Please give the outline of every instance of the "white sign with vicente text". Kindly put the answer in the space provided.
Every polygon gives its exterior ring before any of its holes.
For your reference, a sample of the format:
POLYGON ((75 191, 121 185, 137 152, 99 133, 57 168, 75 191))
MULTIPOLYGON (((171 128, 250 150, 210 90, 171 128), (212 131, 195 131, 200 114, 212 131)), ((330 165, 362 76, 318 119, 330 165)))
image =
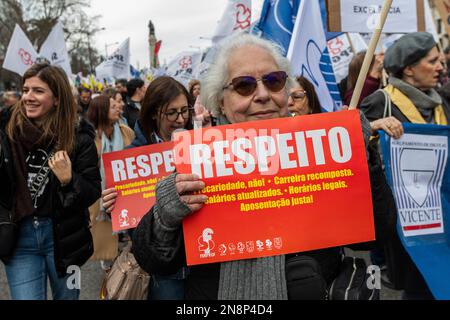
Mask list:
POLYGON ((448 138, 444 136, 435 136, 412 134, 404 134, 400 140, 391 139, 391 158, 394 188, 400 224, 405 237, 411 237, 423 235, 441 234, 444 233, 444 224, 441 195, 441 191, 443 178, 448 156, 448 138))

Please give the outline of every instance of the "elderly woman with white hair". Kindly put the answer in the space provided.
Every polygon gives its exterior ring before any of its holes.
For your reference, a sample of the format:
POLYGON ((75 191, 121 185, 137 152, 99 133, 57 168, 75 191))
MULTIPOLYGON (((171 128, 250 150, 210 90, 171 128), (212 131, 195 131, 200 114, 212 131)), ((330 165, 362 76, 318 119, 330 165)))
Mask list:
MULTIPOLYGON (((215 61, 202 85, 203 104, 213 111, 218 120, 218 125, 222 125, 280 118, 289 116, 287 100, 288 101, 290 64, 271 42, 249 35, 239 35, 229 40, 219 50, 215 61)), ((326 299, 326 288, 339 272, 340 260, 340 248, 332 248, 301 254, 312 261, 322 270, 311 283, 290 283, 287 279, 285 263, 292 255, 253 259, 197 266, 192 266, 186 283, 186 299, 253 300, 251 299, 265 300, 269 299, 280 300, 299 298, 310 299, 326 299)), ((133 251, 140 266, 150 273, 172 273, 186 265, 185 249, 183 240, 182 223, 183 219, 201 209, 207 200, 206 196, 197 194, 205 188, 205 183, 194 175, 175 173, 163 180, 157 185, 155 205, 141 221, 133 236, 133 251)), ((366 138, 371 134, 369 124, 366 119, 363 124, 366 138)))

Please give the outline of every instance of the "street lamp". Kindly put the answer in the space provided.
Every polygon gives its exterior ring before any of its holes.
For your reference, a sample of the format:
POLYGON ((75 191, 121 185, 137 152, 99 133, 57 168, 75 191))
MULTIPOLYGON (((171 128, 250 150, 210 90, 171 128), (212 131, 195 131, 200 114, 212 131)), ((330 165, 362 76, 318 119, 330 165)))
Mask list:
POLYGON ((113 42, 115 43, 106 44, 105 42, 105 58, 108 59, 108 47, 115 45, 117 45, 120 43, 118 42, 113 42))

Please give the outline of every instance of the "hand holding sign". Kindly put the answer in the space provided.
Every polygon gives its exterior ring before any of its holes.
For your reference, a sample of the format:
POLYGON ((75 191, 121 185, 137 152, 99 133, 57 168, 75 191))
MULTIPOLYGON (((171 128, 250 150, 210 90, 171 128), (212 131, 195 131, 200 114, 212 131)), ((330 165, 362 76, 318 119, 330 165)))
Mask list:
POLYGON ((194 212, 200 210, 207 201, 208 197, 204 195, 197 195, 194 193, 202 191, 205 187, 205 183, 199 179, 198 175, 186 174, 178 174, 176 177, 175 184, 177 192, 180 196, 181 200, 194 212))
POLYGON ((110 189, 103 190, 102 195, 103 208, 106 213, 111 213, 114 208, 115 203, 118 195, 115 189, 116 188, 108 188, 110 189))

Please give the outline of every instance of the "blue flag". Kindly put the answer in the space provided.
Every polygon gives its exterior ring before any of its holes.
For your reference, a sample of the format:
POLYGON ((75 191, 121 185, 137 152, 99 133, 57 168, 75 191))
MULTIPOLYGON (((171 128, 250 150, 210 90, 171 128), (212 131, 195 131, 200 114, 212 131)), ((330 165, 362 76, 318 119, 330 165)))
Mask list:
MULTIPOLYGON (((263 38, 270 40, 280 45, 286 55, 288 50, 296 18, 302 0, 265 0, 263 6, 260 19, 255 28, 260 31, 263 38)), ((319 0, 323 24, 323 29, 325 32, 327 40, 333 39, 343 33, 333 33, 327 32, 327 19, 326 0, 319 0)))
POLYGON ((393 140, 381 131, 381 141, 386 173, 396 201, 398 215, 397 232, 404 247, 423 276, 435 298, 441 300, 450 300, 450 181, 449 148, 450 126, 426 125, 410 124, 404 124, 405 134, 400 140, 393 140))
POLYGON ((300 0, 265 0, 263 6, 260 20, 255 28, 261 30, 261 36, 266 39, 270 40, 280 45, 286 55, 288 50, 296 17, 300 4, 300 0))
POLYGON ((136 78, 140 78, 140 74, 139 70, 135 69, 131 64, 130 66, 130 70, 131 78, 138 79, 136 78))

